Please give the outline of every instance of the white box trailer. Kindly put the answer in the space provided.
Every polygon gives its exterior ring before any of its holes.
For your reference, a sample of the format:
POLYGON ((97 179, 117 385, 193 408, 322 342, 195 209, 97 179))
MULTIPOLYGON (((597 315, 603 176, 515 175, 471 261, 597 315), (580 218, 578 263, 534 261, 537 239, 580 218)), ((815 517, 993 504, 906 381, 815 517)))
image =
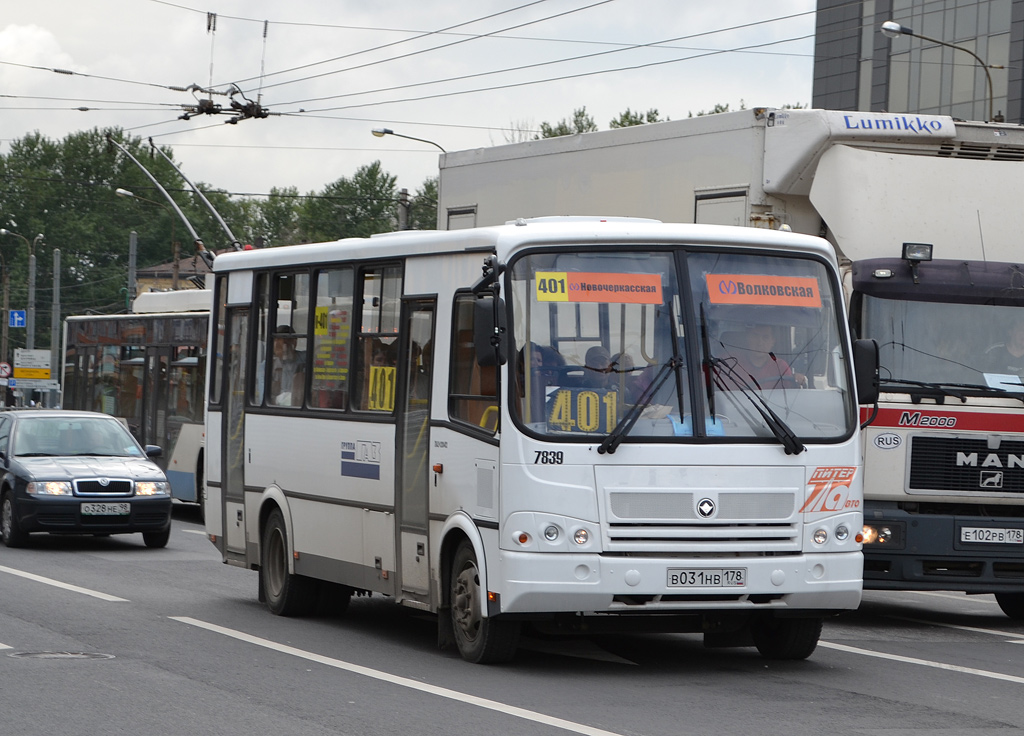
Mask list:
POLYGON ((455 229, 551 215, 607 215, 647 217, 665 221, 780 228, 827 237, 839 251, 856 336, 875 339, 881 348, 881 401, 861 410, 869 425, 865 437, 865 588, 993 592, 1006 614, 1024 619, 1024 386, 1024 274, 1024 127, 961 121, 944 116, 757 108, 750 110, 445 154, 440 159, 438 228, 455 229))

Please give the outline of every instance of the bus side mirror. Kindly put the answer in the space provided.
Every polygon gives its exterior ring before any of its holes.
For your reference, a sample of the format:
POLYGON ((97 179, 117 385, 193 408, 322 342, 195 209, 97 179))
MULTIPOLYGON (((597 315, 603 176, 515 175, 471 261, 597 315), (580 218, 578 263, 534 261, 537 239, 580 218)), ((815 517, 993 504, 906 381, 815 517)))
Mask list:
POLYGON ((859 405, 874 404, 878 401, 879 391, 879 359, 878 346, 875 340, 867 339, 854 340, 853 347, 854 371, 859 405))
POLYGON ((496 304, 493 296, 484 296, 476 300, 474 307, 474 341, 477 364, 483 367, 502 365, 507 362, 506 319, 504 300, 498 299, 496 304))

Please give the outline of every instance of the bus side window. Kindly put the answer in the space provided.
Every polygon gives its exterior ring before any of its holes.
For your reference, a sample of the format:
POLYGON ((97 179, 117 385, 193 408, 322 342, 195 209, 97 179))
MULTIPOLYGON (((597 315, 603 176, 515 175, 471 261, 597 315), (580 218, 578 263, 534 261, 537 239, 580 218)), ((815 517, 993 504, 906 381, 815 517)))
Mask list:
POLYGON ((454 337, 452 344, 449 402, 449 414, 452 419, 493 435, 498 429, 499 418, 497 394, 498 375, 496 366, 481 367, 477 362, 473 334, 473 321, 475 296, 471 294, 460 294, 456 296, 453 324, 454 337))

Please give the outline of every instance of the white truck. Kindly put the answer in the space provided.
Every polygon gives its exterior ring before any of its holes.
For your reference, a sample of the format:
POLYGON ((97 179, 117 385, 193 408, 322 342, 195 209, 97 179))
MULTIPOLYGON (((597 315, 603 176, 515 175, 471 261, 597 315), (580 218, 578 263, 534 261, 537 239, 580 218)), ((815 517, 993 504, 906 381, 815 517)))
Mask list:
POLYGON ((946 590, 993 594, 1008 617, 1024 618, 1024 356, 1024 127, 961 121, 944 116, 757 108, 738 112, 443 154, 440 167, 438 229, 498 224, 518 218, 599 213, 672 221, 787 229, 827 237, 839 254, 855 337, 875 339, 880 349, 880 401, 860 409, 865 426, 864 586, 868 589, 946 590))

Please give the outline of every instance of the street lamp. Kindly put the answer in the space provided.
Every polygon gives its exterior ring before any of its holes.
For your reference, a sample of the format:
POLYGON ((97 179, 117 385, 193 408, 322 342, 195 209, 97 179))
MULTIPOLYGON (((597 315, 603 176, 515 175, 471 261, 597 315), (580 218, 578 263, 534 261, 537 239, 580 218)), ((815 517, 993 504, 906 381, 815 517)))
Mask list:
POLYGON ((371 131, 375 137, 382 137, 389 135, 429 144, 435 146, 446 153, 445 149, 434 141, 418 138, 394 132, 393 130, 386 128, 376 128, 371 131))
POLYGON ((128 190, 121 188, 117 188, 114 193, 119 197, 139 200, 163 208, 171 215, 172 234, 172 253, 173 257, 172 268, 172 289, 177 290, 179 286, 179 261, 180 259, 179 246, 175 238, 175 221, 174 214, 170 207, 162 203, 139 196, 128 190))
POLYGON ((988 122, 1002 122, 1001 116, 997 121, 994 115, 994 98, 992 78, 989 69, 994 68, 1000 69, 1004 67, 998 65, 990 66, 979 56, 968 48, 925 36, 915 32, 910 28, 891 20, 883 23, 880 29, 883 34, 890 38, 898 38, 902 36, 909 36, 918 38, 922 40, 965 52, 971 55, 978 63, 985 72, 987 82, 989 110, 988 122))

